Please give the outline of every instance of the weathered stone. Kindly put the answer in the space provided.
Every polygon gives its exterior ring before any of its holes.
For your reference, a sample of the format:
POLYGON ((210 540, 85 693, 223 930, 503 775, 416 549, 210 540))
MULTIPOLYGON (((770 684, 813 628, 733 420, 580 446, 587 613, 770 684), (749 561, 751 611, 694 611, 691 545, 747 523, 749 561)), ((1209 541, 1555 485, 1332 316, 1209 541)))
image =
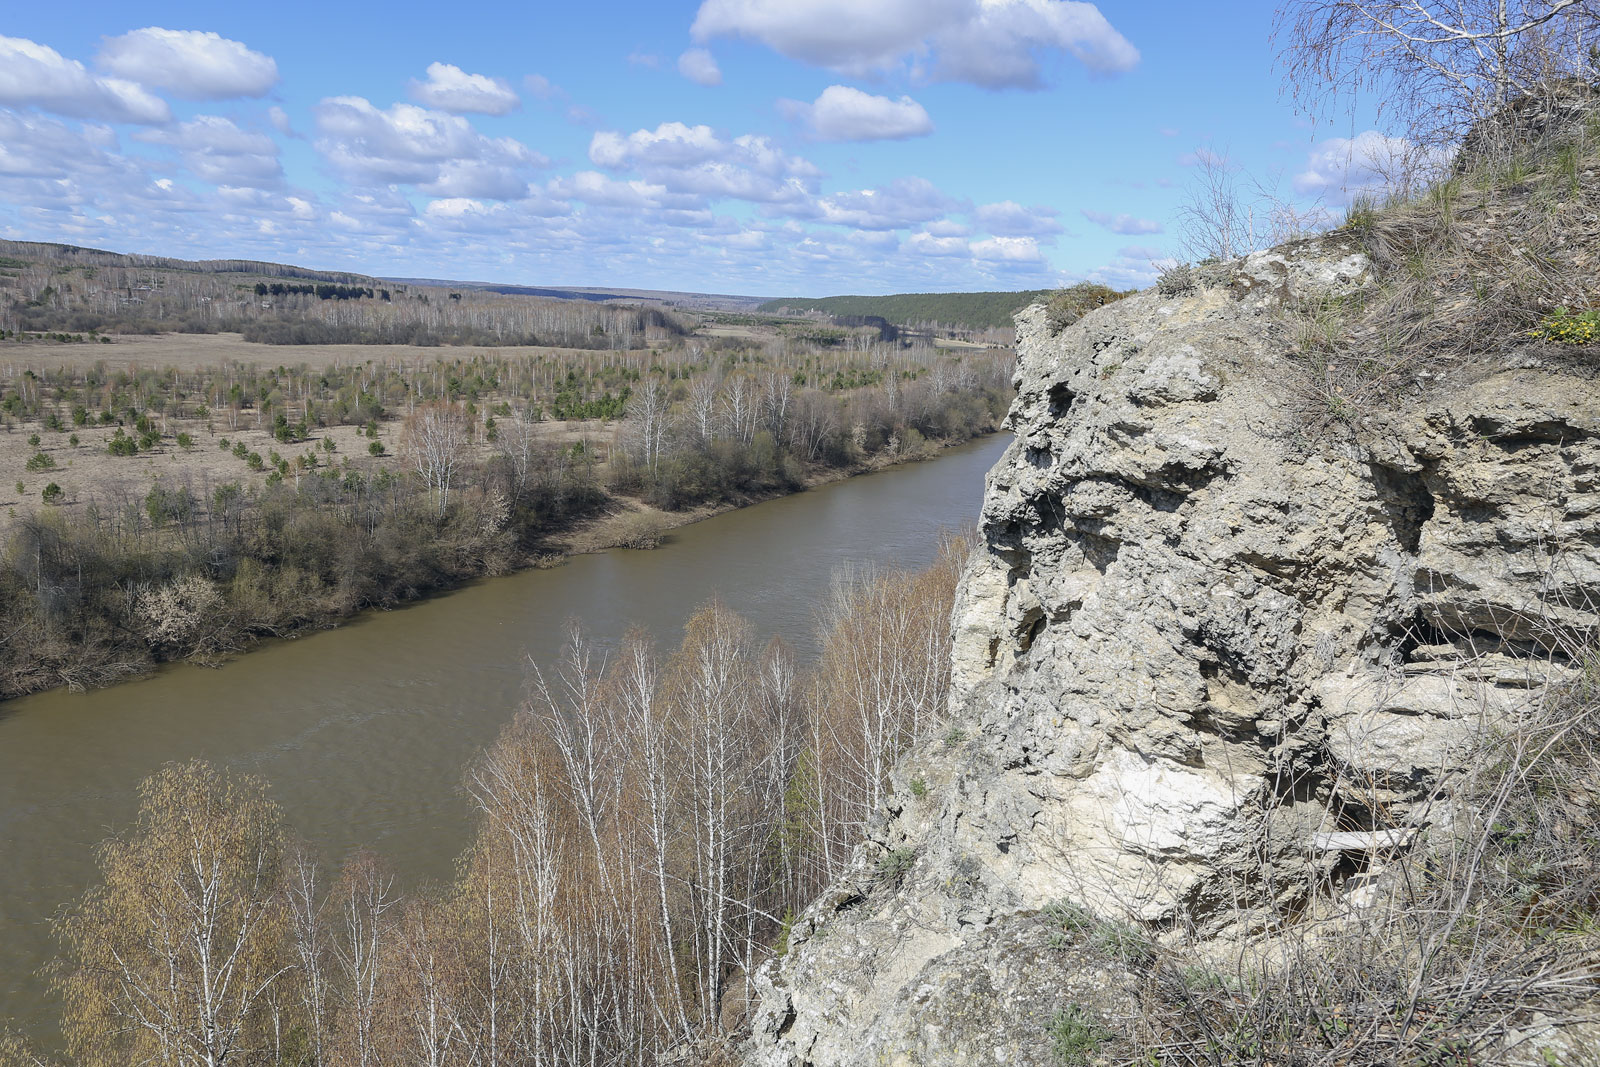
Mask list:
POLYGON ((1309 444, 1287 391, 1286 341, 1269 310, 1273 302, 1365 285, 1366 262, 1348 248, 1312 242, 1245 259, 1232 286, 1211 285, 1183 298, 1148 292, 1098 310, 1053 336, 1039 307, 1019 315, 1019 394, 1009 420, 1016 439, 989 479, 980 526, 984 543, 967 568, 954 612, 952 717, 971 739, 958 747, 931 742, 914 751, 898 774, 928 783, 924 800, 896 803, 855 864, 858 891, 884 848, 914 848, 918 865, 898 893, 854 891, 846 914, 823 901, 805 913, 786 959, 760 976, 765 993, 748 1062, 766 1067, 1048 1062, 1021 1016, 1085 995, 1084 980, 1037 971, 1022 934, 1044 906, 1066 899, 1105 917, 1206 934, 1253 929, 1255 917, 1336 869, 1329 833, 1426 824, 1449 770, 1478 734, 1567 673, 1560 654, 1573 635, 1600 622, 1600 392, 1595 383, 1548 370, 1495 373, 1407 412, 1371 412, 1358 442, 1309 444))

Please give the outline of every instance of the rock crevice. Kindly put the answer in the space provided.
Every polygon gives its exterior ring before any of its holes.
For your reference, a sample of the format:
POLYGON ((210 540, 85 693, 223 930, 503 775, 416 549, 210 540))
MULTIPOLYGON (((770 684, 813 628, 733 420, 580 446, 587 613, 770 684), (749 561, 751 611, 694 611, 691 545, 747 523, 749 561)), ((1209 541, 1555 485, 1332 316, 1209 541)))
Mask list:
POLYGON ((844 914, 819 901, 794 927, 787 958, 768 968, 747 1062, 768 1067, 1049 1062, 1048 1021, 1070 999, 1114 1006, 1114 985, 1086 959, 1039 947, 1044 910, 1063 901, 1108 919, 1200 936, 1237 936, 1310 885, 1341 877, 1335 833, 1426 827, 1429 798, 1479 731, 1562 671, 1563 641, 1600 623, 1600 393, 1593 382, 1539 367, 1493 372, 1404 411, 1359 413, 1355 442, 1311 444, 1285 384, 1293 375, 1271 311, 1274 300, 1362 285, 1367 273, 1358 253, 1313 245, 1245 259, 1238 284, 1174 298, 1150 292, 1102 308, 1056 335, 1037 306, 1019 316, 1019 394, 1009 419, 1016 440, 990 476, 981 516, 982 545, 967 568, 954 615, 952 720, 962 733, 928 740, 901 767, 895 795, 847 879, 859 901, 844 914), (872 865, 885 849, 913 849, 918 860, 898 888, 873 884, 872 865), (920 799, 903 788, 914 777, 926 786, 920 799))

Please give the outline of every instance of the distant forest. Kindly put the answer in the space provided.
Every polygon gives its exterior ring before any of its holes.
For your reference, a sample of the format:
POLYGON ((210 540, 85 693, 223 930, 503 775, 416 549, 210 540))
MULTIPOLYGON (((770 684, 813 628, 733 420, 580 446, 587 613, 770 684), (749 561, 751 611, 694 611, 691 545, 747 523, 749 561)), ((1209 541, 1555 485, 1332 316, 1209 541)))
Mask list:
POLYGON ((0 240, 0 339, 12 336, 95 342, 107 334, 203 333, 238 332, 248 341, 275 345, 342 344, 474 345, 479 346, 534 345, 590 349, 629 350, 688 334, 694 321, 643 302, 547 299, 465 286, 385 282, 369 277, 246 260, 187 261, 156 256, 129 255, 65 245, 0 240))
POLYGON ((879 296, 837 296, 811 299, 783 298, 762 303, 757 310, 773 313, 817 311, 836 316, 878 316, 898 325, 936 324, 977 330, 1010 329, 1014 315, 1018 310, 1048 298, 1052 290, 1013 292, 929 293, 879 296))

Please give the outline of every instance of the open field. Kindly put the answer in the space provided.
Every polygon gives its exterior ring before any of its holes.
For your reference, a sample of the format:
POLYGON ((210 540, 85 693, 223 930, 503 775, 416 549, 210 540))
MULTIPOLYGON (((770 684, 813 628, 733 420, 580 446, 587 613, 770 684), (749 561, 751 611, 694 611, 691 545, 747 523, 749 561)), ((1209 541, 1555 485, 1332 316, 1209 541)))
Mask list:
MULTIPOLYGON (((371 362, 415 364, 488 351, 482 346, 433 346, 398 344, 335 344, 271 345, 248 342, 238 333, 193 334, 170 333, 150 335, 110 334, 111 344, 0 341, 0 381, 30 369, 36 372, 57 368, 86 369, 103 362, 111 370, 178 368, 192 370, 233 362, 271 366, 295 366, 304 364, 314 369, 371 362)), ((548 358, 582 355, 583 349, 524 345, 493 347, 494 354, 511 358, 542 356, 548 358)), ((754 337, 753 333, 736 336, 754 337)))

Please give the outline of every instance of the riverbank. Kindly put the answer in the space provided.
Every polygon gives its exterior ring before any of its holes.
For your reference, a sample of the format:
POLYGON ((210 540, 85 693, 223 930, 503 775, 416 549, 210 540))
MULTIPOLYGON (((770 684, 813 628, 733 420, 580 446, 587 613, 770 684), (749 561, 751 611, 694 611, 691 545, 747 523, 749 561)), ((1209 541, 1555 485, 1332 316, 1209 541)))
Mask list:
POLYGON ((331 495, 310 478, 289 497, 287 485, 249 512, 157 521, 159 488, 145 500, 149 529, 101 528, 98 515, 35 514, 19 520, 10 555, 26 565, 9 575, 21 594, 11 609, 29 599, 46 611, 62 592, 87 605, 67 627, 0 630, 0 702, 55 688, 95 689, 142 676, 162 663, 183 660, 213 666, 255 649, 263 641, 337 627, 367 612, 416 602, 483 577, 558 564, 574 555, 617 547, 654 548, 666 532, 742 507, 893 466, 932 458, 971 437, 920 440, 911 448, 884 449, 847 467, 817 466, 802 474, 752 482, 750 489, 696 506, 669 510, 605 486, 591 466, 570 465, 526 500, 512 502, 486 485, 463 490, 450 514, 430 515, 426 498, 409 495, 386 473, 332 482, 331 495), (225 555, 234 562, 220 575, 213 561, 225 555))
POLYGON ((558 566, 572 556, 618 548, 646 550, 658 547, 664 534, 739 509, 898 466, 937 459, 949 448, 965 445, 1001 431, 993 427, 960 440, 924 441, 914 451, 875 456, 849 469, 827 469, 810 473, 800 485, 785 490, 754 494, 730 501, 723 501, 678 511, 664 510, 634 498, 612 498, 615 507, 609 512, 578 521, 565 536, 552 539, 553 553, 530 560, 529 566, 558 566))
POLYGON ((211 670, 171 663, 126 684, 79 693, 60 688, 0 705, 0 837, 7 843, 0 871, 0 1014, 48 1044, 58 1009, 35 970, 56 951, 49 918, 95 880, 94 851, 109 830, 126 826, 138 804, 137 784, 167 763, 198 758, 267 778, 285 813, 320 856, 335 864, 361 845, 383 852, 402 891, 449 880, 473 825, 470 799, 461 790, 463 771, 526 699, 530 661, 547 668, 559 661, 571 620, 611 650, 632 626, 675 648, 694 609, 714 596, 791 649, 802 666, 819 654, 818 615, 841 573, 925 566, 936 557, 941 532, 974 521, 986 474, 1007 446, 1008 435, 994 434, 940 451, 934 458, 828 484, 676 528, 656 551, 606 551, 572 555, 560 566, 474 582, 396 610, 366 612, 337 627, 285 641, 267 641, 211 670))

